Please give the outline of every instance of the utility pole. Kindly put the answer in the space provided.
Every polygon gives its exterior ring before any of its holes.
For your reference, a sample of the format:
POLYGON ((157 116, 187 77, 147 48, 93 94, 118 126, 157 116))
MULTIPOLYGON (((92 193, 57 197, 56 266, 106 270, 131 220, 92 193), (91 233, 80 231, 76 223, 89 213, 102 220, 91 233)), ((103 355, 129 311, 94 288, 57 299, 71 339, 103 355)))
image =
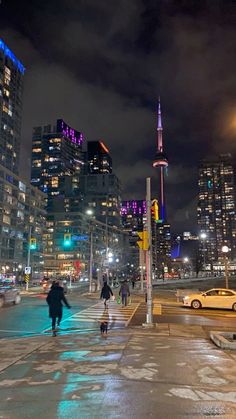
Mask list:
POLYGON ((225 288, 227 289, 229 288, 228 267, 228 258, 227 256, 230 249, 229 248, 227 245, 223 245, 222 248, 222 252, 224 256, 225 273, 225 288))
MULTIPOLYGON (((29 230, 28 241, 27 258, 27 267, 30 267, 30 263, 31 251, 31 237, 32 231, 32 227, 30 224, 29 230)), ((26 291, 28 291, 29 286, 29 282, 27 279, 26 284, 26 291)), ((32 271, 31 274, 32 276, 32 271)))
POLYGON ((90 252, 89 269, 89 291, 91 294, 92 290, 92 276, 93 260, 93 237, 92 226, 90 226, 90 252))
POLYGON ((141 289, 142 293, 144 289, 144 268, 143 270, 144 264, 144 250, 140 248, 139 249, 139 258, 140 274, 140 281, 141 289))
POLYGON ((229 278, 228 269, 228 259, 226 255, 225 255, 224 259, 225 267, 225 288, 228 289, 229 287, 229 281, 228 276, 229 278))
POLYGON ((152 239, 151 216, 151 178, 149 177, 150 178, 146 178, 146 197, 147 217, 147 221, 148 243, 148 249, 146 253, 146 273, 147 293, 147 308, 146 321, 146 325, 151 326, 153 325, 153 315, 152 288, 152 239))
POLYGON ((107 205, 106 208, 106 214, 105 233, 106 249, 105 257, 106 263, 106 268, 107 284, 110 285, 109 277, 109 273, 108 256, 109 247, 108 230, 108 224, 107 209, 107 205))

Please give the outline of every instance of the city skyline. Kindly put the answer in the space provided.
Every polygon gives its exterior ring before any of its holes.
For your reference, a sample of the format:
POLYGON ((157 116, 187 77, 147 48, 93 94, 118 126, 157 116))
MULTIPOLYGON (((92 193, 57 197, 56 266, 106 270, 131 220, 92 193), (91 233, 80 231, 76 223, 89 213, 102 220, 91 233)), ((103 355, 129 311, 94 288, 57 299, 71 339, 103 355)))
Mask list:
MULTIPOLYGON (((35 0, 29 3, 23 0, 21 4, 4 2, 0 5, 1 11, 0 19, 2 30, 1 37, 26 67, 23 124, 23 147, 24 175, 30 172, 30 163, 26 164, 30 157, 32 127, 40 125, 44 120, 53 121, 58 115, 83 132, 88 140, 103 138, 114 158, 114 170, 122 180, 125 199, 142 199, 145 195, 145 176, 151 176, 155 180, 155 172, 150 165, 155 151, 155 110, 157 97, 161 95, 166 149, 170 163, 170 167, 166 183, 167 189, 168 217, 175 230, 179 231, 183 222, 187 229, 195 229, 197 224, 197 181, 198 163, 203 157, 226 151, 235 155, 234 137, 235 127, 235 82, 234 78, 235 62, 234 56, 235 32, 235 5, 233 1, 224 2, 219 0, 213 7, 210 2, 202 1, 196 6, 194 1, 183 2, 181 6, 176 6, 176 2, 143 2, 135 1, 124 9, 124 2, 120 1, 116 8, 108 7, 106 3, 90 1, 88 6, 79 2, 69 4, 65 12, 65 1, 46 4, 37 9, 35 0), (60 36, 53 29, 55 24, 61 26, 60 36), (19 5, 22 20, 16 18, 19 5), (104 32, 102 22, 110 29, 104 32), (123 20, 124 10, 127 15, 123 20)), ((157 193, 153 180, 153 195, 157 193)))

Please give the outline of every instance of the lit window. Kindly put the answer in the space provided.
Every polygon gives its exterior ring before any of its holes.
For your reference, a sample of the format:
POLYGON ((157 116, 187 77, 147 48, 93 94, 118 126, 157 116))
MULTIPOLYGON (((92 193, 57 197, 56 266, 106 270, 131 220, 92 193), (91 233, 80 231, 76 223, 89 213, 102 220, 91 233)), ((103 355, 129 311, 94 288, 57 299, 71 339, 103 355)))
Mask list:
POLYGON ((10 82, 10 79, 8 77, 4 77, 4 83, 9 86, 10 82))
POLYGON ((8 74, 10 77, 11 73, 10 67, 9 69, 6 65, 4 69, 4 70, 7 76, 8 74))
POLYGON ((61 143, 61 139, 59 138, 52 138, 54 139, 50 139, 49 142, 50 143, 61 143))
POLYGON ((33 160, 33 162, 32 162, 34 167, 41 167, 41 160, 33 160))
POLYGON ((9 97, 10 94, 9 89, 8 91, 5 87, 3 91, 5 96, 9 97))

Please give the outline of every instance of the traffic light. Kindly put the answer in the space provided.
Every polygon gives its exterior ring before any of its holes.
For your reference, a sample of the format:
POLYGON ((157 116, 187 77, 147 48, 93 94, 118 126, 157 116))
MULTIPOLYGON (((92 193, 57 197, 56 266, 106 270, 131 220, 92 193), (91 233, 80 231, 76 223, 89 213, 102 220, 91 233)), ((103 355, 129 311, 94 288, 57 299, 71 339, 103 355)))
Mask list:
POLYGON ((71 234, 69 233, 65 233, 64 236, 64 246, 66 247, 70 247, 72 243, 71 242, 71 234))
POLYGON ((31 238, 30 241, 30 250, 36 250, 36 246, 37 242, 36 243, 36 238, 31 238))
POLYGON ((152 202, 151 210, 153 217, 154 221, 157 223, 158 223, 162 221, 159 219, 159 207, 158 202, 155 198, 152 202))
POLYGON ((149 247, 149 243, 148 232, 145 230, 141 232, 138 232, 138 235, 141 240, 140 239, 137 243, 140 249, 147 251, 149 247))

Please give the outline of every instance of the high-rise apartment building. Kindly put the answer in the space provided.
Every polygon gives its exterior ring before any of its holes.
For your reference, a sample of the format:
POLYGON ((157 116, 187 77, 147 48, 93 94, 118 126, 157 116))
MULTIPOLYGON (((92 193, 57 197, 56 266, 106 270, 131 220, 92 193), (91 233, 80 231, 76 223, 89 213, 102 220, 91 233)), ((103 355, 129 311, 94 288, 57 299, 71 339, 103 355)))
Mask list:
POLYGON ((93 174, 99 174, 112 173, 112 159, 109 153, 109 151, 103 141, 89 141, 87 144, 87 155, 88 173, 93 174))
POLYGON ((198 185, 199 189, 198 200, 198 216, 199 238, 199 256, 202 265, 211 265, 220 258, 222 258, 222 246, 227 245, 230 249, 229 256, 233 259, 236 254, 236 234, 235 211, 235 199, 234 176, 234 171, 230 154, 221 155, 215 160, 202 161, 199 168, 199 176, 198 185))
POLYGON ((0 40, 0 275, 12 275, 16 276, 24 272, 24 267, 30 262, 34 278, 42 273, 43 267, 43 233, 46 222, 45 201, 46 196, 24 180, 18 177, 21 137, 22 101, 23 87, 24 67, 2 40, 0 40), (29 254, 29 246, 32 238, 34 241, 34 248, 29 254))
MULTIPOLYGON (((136 247, 137 253, 138 251, 137 242, 138 236, 137 232, 143 230, 147 221, 147 217, 146 200, 131 200, 129 201, 123 201, 122 203, 121 212, 123 228, 129 233, 131 247, 136 247)), ((153 264, 155 267, 155 274, 158 275, 160 274, 160 267, 163 263, 166 264, 170 257, 171 242, 170 229, 170 225, 166 223, 158 223, 154 220, 154 216, 152 214, 152 254, 153 264)))
POLYGON ((57 212, 48 214, 47 225, 47 233, 45 236, 45 246, 44 250, 45 264, 45 272, 48 276, 57 274, 66 275, 70 274, 76 276, 80 273, 85 273, 88 277, 91 243, 92 236, 93 256, 93 278, 103 273, 107 261, 106 250, 108 247, 114 256, 114 260, 110 260, 109 269, 115 269, 117 275, 117 271, 129 257, 129 249, 127 235, 122 229, 100 222, 92 216, 86 215, 86 212, 66 212, 61 213, 57 212), (69 245, 65 246, 63 241, 66 233, 69 237, 69 245))
POLYGON ((121 216, 120 212, 121 204, 121 187, 120 182, 116 175, 111 173, 107 173, 105 174, 94 174, 82 175, 80 178, 80 182, 81 192, 83 195, 83 202, 82 207, 84 212, 88 208, 92 209, 96 219, 107 224, 112 225, 121 226, 121 216))
POLYGON ((46 195, 23 180, 0 164, 0 272, 6 274, 10 274, 22 272, 27 263, 28 255, 28 248, 31 237, 35 239, 35 248, 31 253, 30 262, 34 277, 43 270, 43 235, 46 224, 46 218, 45 203, 46 195))
POLYGON ((121 216, 120 212, 121 204, 121 185, 119 180, 116 175, 112 171, 112 159, 106 145, 101 141, 89 141, 87 144, 87 148, 84 174, 80 178, 81 207, 83 212, 88 208, 92 208, 96 219, 108 225, 114 226, 121 226, 121 216))
POLYGON ((24 70, 23 66, 13 53, 0 38, 0 164, 1 164, 16 174, 18 174, 19 170, 20 146, 21 129, 22 107, 23 84, 24 70))
POLYGON ((70 211, 72 203, 69 201, 79 194, 79 176, 83 162, 82 144, 83 138, 83 134, 75 130, 66 124, 62 119, 58 119, 55 126, 48 125, 34 128, 32 144, 32 157, 31 184, 37 187, 44 192, 48 194, 48 203, 47 207, 49 211, 70 211))
POLYGON ((123 227, 127 232, 132 233, 136 231, 142 231, 144 227, 144 222, 146 219, 146 201, 144 200, 125 200, 127 201, 122 201, 121 213, 122 219, 122 223, 123 227))

